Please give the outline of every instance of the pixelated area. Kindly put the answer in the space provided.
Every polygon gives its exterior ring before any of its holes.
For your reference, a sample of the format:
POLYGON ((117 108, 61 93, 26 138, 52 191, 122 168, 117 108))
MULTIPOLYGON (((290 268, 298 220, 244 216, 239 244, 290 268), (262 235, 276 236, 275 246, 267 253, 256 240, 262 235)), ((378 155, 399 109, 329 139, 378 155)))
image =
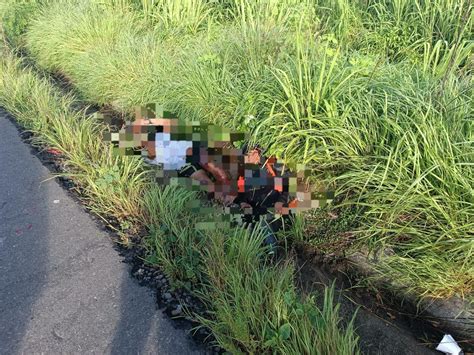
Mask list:
MULTIPOLYGON (((295 212, 324 206, 334 198, 333 193, 308 191, 308 187, 304 182, 311 172, 303 166, 297 166, 297 173, 291 173, 274 157, 265 157, 263 152, 259 147, 250 148, 244 143, 250 141, 247 134, 200 122, 181 120, 158 104, 150 104, 143 107, 137 107, 135 111, 135 120, 124 122, 119 132, 108 132, 104 134, 104 140, 113 144, 114 153, 125 156, 140 156, 150 165, 155 166, 155 178, 158 184, 163 185, 180 186, 192 191, 201 191, 207 193, 208 198, 218 201, 224 208, 224 215, 238 215, 258 217, 270 213, 283 216, 295 212)), ((198 213, 206 214, 212 211, 203 207, 199 200, 190 207, 198 213)), ((208 223, 229 223, 229 219, 224 218, 220 221, 213 221, 208 223)), ((105 115, 100 115, 101 120, 109 120, 105 115)), ((205 229, 211 226, 205 223, 201 227, 205 229)))

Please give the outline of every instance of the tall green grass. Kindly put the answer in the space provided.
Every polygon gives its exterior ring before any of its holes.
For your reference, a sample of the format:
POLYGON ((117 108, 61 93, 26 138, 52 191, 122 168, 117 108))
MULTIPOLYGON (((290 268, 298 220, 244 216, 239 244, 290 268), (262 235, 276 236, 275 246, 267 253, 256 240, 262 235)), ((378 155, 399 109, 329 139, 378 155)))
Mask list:
MULTIPOLYGON (((421 296, 445 297, 470 294, 474 283, 472 258, 474 221, 473 126, 472 80, 473 26, 472 3, 462 0, 422 0, 371 1, 321 0, 316 1, 270 0, 255 2, 240 0, 210 2, 200 1, 65 1, 43 6, 27 22, 27 30, 17 34, 30 54, 42 68, 65 75, 87 100, 130 111, 135 104, 162 102, 184 118, 202 120, 245 130, 271 153, 283 158, 293 167, 302 163, 312 168, 311 183, 335 188, 345 204, 355 206, 362 212, 356 233, 357 241, 373 248, 390 247, 396 253, 378 270, 391 274, 411 292, 421 296), (410 267, 402 268, 404 260, 410 260, 410 267)), ((307 237, 307 242, 318 239, 317 235, 307 237)))
POLYGON ((257 228, 253 233, 239 229, 223 229, 216 231, 196 230, 196 222, 209 217, 191 212, 187 203, 198 198, 197 193, 170 186, 162 188, 152 183, 151 176, 142 168, 140 160, 114 156, 111 149, 102 139, 104 126, 93 117, 73 110, 77 100, 74 96, 62 94, 46 77, 40 78, 35 71, 5 48, 0 46, 2 56, 0 60, 0 105, 13 114, 18 122, 35 134, 33 143, 42 148, 55 148, 61 152, 66 175, 73 179, 82 197, 90 208, 104 218, 114 217, 128 227, 148 226, 150 234, 144 243, 149 249, 147 261, 161 266, 175 284, 188 287, 209 307, 205 317, 196 315, 196 319, 213 331, 219 344, 229 350, 239 349, 250 352, 268 351, 290 353, 311 352, 316 349, 322 353, 354 354, 358 351, 357 339, 351 322, 345 327, 341 324, 332 289, 320 297, 323 306, 316 305, 312 299, 300 299, 295 292, 293 266, 284 264, 276 266, 264 263, 261 231, 257 228), (224 298, 209 298, 209 293, 222 296, 221 282, 210 273, 218 273, 225 280, 244 278, 254 289, 242 288, 224 298), (240 305, 241 295, 248 293, 267 297, 272 302, 264 307, 251 297, 247 299, 254 312, 240 305), (241 324, 258 324, 242 333, 227 316, 237 303, 241 324), (251 265, 255 269, 253 274, 246 273, 251 265), (230 244, 233 251, 230 255, 225 245, 230 244), (235 254, 245 253, 244 257, 233 258, 235 254), (289 310, 282 316, 280 312, 282 307, 289 310), (219 270, 212 267, 215 262, 219 263, 219 270))
POLYGON ((21 69, 22 62, 3 50, 2 52, 0 88, 0 105, 13 114, 20 123, 28 129, 38 134, 32 142, 36 145, 41 146, 45 145, 60 151, 70 174, 75 177, 76 189, 80 190, 84 199, 88 201, 90 208, 100 216, 111 215, 123 221, 135 221, 141 218, 140 203, 142 190, 145 184, 140 160, 114 157, 111 150, 100 137, 103 129, 93 117, 86 116, 84 112, 73 112, 70 107, 75 101, 74 97, 62 94, 59 90, 53 88, 50 82, 45 79, 38 79, 29 68, 21 69))
POLYGON ((323 295, 299 296, 294 284, 295 270, 290 260, 273 265, 266 260, 268 247, 261 245, 265 234, 259 227, 252 230, 226 227, 202 230, 195 228, 197 221, 209 221, 210 215, 192 212, 187 204, 196 199, 195 193, 168 186, 162 189, 157 188, 149 191, 145 197, 148 214, 155 223, 146 242, 149 251, 148 262, 162 265, 164 269, 179 285, 187 287, 206 305, 207 313, 195 316, 200 323, 212 330, 218 344, 232 353, 277 353, 358 354, 358 339, 355 333, 352 320, 348 320, 344 326, 339 315, 339 306, 334 303, 334 289, 328 287, 323 295))
POLYGON ((294 265, 285 263, 269 268, 261 265, 259 261, 266 254, 261 244, 262 236, 258 235, 258 230, 253 232, 238 230, 231 234, 231 238, 225 238, 219 233, 213 234, 210 239, 210 247, 204 251, 204 273, 209 282, 201 294, 202 299, 212 307, 212 317, 206 319, 200 317, 203 324, 209 327, 220 342, 233 353, 262 353, 269 352, 283 354, 300 354, 304 353, 327 354, 339 353, 350 354, 357 354, 357 340, 352 333, 353 325, 351 320, 344 333, 339 330, 341 320, 338 314, 338 307, 333 303, 334 297, 333 288, 327 288, 324 295, 320 295, 324 302, 319 308, 316 304, 314 295, 304 299, 299 298, 293 282, 294 265))

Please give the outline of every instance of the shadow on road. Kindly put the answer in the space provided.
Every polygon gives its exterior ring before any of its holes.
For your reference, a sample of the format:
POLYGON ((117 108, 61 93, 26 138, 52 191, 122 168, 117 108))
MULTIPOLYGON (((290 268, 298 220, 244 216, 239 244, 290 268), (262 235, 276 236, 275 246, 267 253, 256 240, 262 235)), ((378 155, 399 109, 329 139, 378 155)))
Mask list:
POLYGON ((48 184, 40 184, 46 177, 44 169, 35 157, 31 155, 27 146, 22 144, 15 126, 7 119, 4 111, 0 109, 0 354, 11 354, 17 352, 30 320, 34 318, 33 306, 42 293, 48 260, 48 244, 49 210, 45 205, 50 201, 48 184))
POLYGON ((134 294, 136 291, 136 286, 130 278, 130 276, 124 269, 120 291, 120 304, 119 319, 116 326, 114 335, 110 347, 110 354, 119 354, 144 353, 146 349, 148 340, 151 336, 154 340, 159 337, 150 335, 156 330, 156 312, 143 312, 143 305, 140 301, 141 297, 134 294))

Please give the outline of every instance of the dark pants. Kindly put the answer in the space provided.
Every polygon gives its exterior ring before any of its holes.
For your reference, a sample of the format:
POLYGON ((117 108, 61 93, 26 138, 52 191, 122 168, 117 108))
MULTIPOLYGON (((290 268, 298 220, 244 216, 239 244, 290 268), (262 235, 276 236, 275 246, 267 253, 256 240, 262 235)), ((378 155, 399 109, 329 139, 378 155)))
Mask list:
POLYGON ((285 204, 289 203, 289 197, 288 193, 282 193, 268 187, 263 187, 261 188, 241 193, 240 193, 234 202, 239 204, 243 202, 247 203, 252 206, 252 214, 243 214, 243 220, 245 223, 252 224, 257 223, 260 219, 265 218, 274 232, 276 232, 281 229, 284 223, 289 223, 290 219, 288 215, 286 215, 280 218, 276 219, 269 213, 269 209, 274 207, 277 202, 281 202, 285 204))

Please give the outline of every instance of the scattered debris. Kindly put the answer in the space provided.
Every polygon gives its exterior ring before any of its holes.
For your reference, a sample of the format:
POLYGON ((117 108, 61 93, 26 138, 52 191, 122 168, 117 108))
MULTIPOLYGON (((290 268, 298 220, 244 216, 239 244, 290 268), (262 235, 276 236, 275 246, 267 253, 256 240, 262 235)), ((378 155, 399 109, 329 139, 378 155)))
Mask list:
POLYGON ((52 148, 48 149, 47 148, 47 152, 53 155, 57 156, 62 155, 62 152, 56 149, 52 148))

